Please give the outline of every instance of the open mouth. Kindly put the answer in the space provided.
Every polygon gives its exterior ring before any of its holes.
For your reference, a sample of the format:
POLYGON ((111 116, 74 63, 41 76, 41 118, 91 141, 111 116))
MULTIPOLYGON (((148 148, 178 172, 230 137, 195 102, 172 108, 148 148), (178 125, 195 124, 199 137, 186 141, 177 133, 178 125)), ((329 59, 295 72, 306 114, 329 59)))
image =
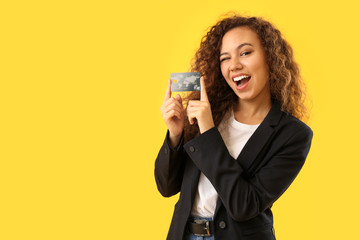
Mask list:
POLYGON ((238 89, 243 89, 247 84, 251 78, 251 76, 246 75, 243 75, 233 78, 233 80, 237 86, 238 89))

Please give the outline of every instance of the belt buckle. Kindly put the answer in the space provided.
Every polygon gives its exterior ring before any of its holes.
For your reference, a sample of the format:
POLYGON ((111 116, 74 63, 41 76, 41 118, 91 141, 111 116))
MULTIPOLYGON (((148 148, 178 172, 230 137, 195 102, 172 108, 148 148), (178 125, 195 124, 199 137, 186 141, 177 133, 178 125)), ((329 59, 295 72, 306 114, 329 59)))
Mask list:
POLYGON ((194 220, 195 224, 196 223, 202 224, 205 223, 204 230, 206 230, 206 234, 194 234, 194 235, 202 237, 206 237, 211 236, 210 231, 210 226, 209 221, 199 220, 194 220))

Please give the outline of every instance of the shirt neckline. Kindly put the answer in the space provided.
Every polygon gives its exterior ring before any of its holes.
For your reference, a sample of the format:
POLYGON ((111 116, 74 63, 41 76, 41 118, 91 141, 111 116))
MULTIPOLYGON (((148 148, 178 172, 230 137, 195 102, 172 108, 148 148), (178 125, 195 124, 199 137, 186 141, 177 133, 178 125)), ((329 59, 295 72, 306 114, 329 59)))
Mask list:
POLYGON ((234 116, 234 111, 231 111, 230 122, 231 125, 238 128, 255 129, 260 125, 260 124, 261 123, 252 125, 248 124, 242 123, 236 120, 234 116))

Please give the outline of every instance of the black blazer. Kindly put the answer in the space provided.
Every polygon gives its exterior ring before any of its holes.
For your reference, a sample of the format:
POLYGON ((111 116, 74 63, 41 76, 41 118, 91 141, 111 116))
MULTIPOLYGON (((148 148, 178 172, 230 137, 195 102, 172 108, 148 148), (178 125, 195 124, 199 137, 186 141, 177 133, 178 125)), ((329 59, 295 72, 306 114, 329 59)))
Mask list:
POLYGON ((165 197, 169 197, 180 192, 179 200, 176 205, 167 239, 172 240, 178 240, 183 239, 186 229, 186 224, 190 215, 198 185, 200 170, 208 178, 218 193, 218 199, 214 217, 214 235, 216 240, 224 239, 259 240, 275 239, 273 227, 273 219, 271 209, 272 204, 284 193, 299 172, 303 165, 311 145, 312 135, 311 129, 301 121, 287 113, 281 111, 279 103, 275 102, 264 120, 250 138, 236 160, 230 155, 216 126, 184 144, 183 139, 175 149, 171 148, 168 137, 168 133, 155 162, 155 178, 159 192, 165 197))

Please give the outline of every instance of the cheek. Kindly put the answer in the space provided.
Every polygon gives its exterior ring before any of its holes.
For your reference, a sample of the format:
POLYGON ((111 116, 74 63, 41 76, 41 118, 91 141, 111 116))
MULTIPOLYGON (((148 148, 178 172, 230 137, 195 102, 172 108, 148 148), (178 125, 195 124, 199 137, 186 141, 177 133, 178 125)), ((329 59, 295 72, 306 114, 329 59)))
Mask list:
POLYGON ((224 78, 227 79, 226 77, 227 77, 226 71, 226 67, 225 64, 221 64, 220 67, 221 72, 224 78))
POLYGON ((224 76, 224 69, 223 64, 220 64, 220 69, 223 76, 224 76))
POLYGON ((266 63, 262 61, 258 61, 257 63, 253 65, 253 70, 259 74, 259 78, 260 76, 263 80, 267 81, 268 77, 269 77, 269 73, 268 68, 266 63))

